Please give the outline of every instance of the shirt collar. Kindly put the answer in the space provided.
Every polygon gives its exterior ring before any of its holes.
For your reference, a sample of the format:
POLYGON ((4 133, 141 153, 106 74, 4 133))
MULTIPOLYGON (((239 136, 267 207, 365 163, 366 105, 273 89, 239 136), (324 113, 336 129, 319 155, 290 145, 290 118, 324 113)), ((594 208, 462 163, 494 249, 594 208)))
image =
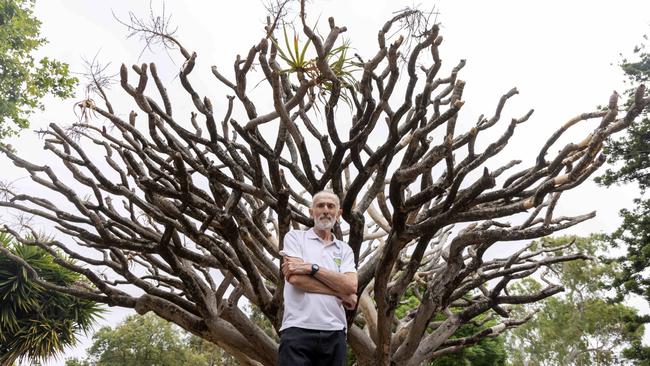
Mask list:
MULTIPOLYGON (((307 236, 309 239, 313 239, 318 240, 322 242, 322 239, 317 235, 312 226, 307 232, 307 236)), ((332 243, 338 248, 342 247, 341 246, 340 241, 334 237, 333 236, 333 241, 332 243)))

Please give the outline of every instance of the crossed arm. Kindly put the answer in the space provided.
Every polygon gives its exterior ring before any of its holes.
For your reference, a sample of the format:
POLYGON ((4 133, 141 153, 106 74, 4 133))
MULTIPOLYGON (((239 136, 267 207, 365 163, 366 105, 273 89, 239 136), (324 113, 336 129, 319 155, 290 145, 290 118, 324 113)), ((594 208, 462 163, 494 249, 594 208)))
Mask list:
POLYGON ((353 272, 339 273, 321 267, 314 276, 310 276, 312 264, 304 262, 299 258, 286 256, 284 259, 282 266, 283 273, 288 282, 297 287, 307 292, 317 293, 336 296, 342 300, 343 304, 346 309, 352 309, 356 306, 357 298, 357 274, 353 272))

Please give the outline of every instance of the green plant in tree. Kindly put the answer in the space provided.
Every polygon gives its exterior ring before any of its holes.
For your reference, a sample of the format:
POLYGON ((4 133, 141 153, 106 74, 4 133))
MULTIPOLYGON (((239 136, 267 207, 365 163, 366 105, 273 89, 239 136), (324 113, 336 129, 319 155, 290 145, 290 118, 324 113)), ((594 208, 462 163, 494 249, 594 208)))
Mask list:
POLYGON ((8 235, 2 234, 0 238, 0 330, 0 364, 9 365, 15 360, 23 358, 38 362, 61 353, 65 347, 75 345, 77 336, 89 331, 102 310, 99 304, 43 288, 34 282, 28 270, 15 260, 18 259, 31 266, 39 278, 60 286, 83 285, 80 274, 65 269, 55 262, 53 256, 41 248, 17 243, 8 235))
POLYGON ((299 40, 298 35, 294 33, 293 40, 293 47, 289 41, 289 37, 285 26, 283 29, 283 33, 286 53, 273 36, 271 39, 272 43, 276 48, 281 59, 285 61, 288 66, 289 67, 281 71, 285 73, 297 73, 308 74, 314 72, 316 69, 313 59, 307 60, 305 56, 311 42, 310 38, 302 47, 299 44, 299 40))
POLYGON ((0 138, 14 134, 21 129, 29 126, 28 117, 36 109, 43 109, 41 99, 48 94, 63 98, 71 97, 77 81, 75 77, 70 76, 67 64, 45 57, 39 60, 34 59, 33 53, 47 41, 40 34, 40 21, 33 16, 33 1, 23 0, 0 0, 0 138))
MULTIPOLYGON (((279 56, 286 64, 281 73, 286 75, 295 73, 300 82, 309 81, 314 85, 317 90, 312 89, 312 95, 315 95, 321 102, 325 103, 327 96, 334 90, 333 81, 325 77, 318 68, 316 56, 309 58, 307 54, 311 44, 311 39, 309 39, 301 46, 298 35, 294 32, 291 43, 286 27, 283 28, 284 49, 275 37, 269 37, 279 56)), ((353 75, 354 71, 359 70, 359 64, 354 62, 352 58, 348 57, 348 52, 350 49, 350 44, 348 40, 343 40, 340 46, 334 47, 325 55, 325 59, 329 67, 343 91, 339 96, 349 105, 352 103, 345 91, 351 88, 355 88, 356 81, 353 75)))

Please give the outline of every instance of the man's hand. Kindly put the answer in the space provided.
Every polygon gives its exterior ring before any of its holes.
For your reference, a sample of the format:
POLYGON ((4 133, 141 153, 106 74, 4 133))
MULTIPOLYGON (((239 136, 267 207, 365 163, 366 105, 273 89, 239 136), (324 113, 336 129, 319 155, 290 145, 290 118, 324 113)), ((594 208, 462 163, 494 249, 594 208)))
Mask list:
POLYGON ((340 298, 345 309, 349 310, 353 310, 355 307, 358 299, 356 294, 350 294, 344 296, 338 297, 340 298))
POLYGON ((311 263, 305 263, 301 258, 285 256, 282 265, 282 270, 283 274, 286 279, 293 275, 309 275, 311 272, 311 263))

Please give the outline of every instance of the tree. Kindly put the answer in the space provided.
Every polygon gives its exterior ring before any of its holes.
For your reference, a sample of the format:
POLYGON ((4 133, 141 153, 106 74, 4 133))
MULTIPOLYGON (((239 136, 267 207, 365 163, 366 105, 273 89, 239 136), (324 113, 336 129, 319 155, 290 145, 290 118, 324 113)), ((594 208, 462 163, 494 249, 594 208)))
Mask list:
POLYGON ((103 327, 93 335, 93 342, 89 349, 87 359, 72 359, 66 360, 66 366, 125 366, 148 365, 170 366, 175 365, 198 366, 235 365, 234 361, 226 355, 217 347, 196 336, 191 336, 169 322, 150 313, 143 316, 134 315, 127 317, 117 328, 103 327))
POLYGON ((40 21, 33 16, 33 1, 27 0, 0 0, 0 138, 14 134, 21 129, 29 126, 28 118, 34 109, 42 108, 41 99, 47 94, 62 98, 71 97, 77 81, 75 77, 70 76, 67 64, 45 57, 36 61, 32 55, 39 47, 47 42, 40 34, 40 21))
POLYGON ((120 68, 120 84, 138 108, 130 113, 112 103, 107 90, 95 83, 104 106, 89 100, 81 104, 88 114, 104 118, 108 126, 82 121, 67 129, 52 123, 45 133, 44 147, 64 165, 59 169, 29 162, 5 148, 2 152, 51 193, 49 199, 5 189, 7 198, 0 205, 51 220, 65 237, 50 241, 25 238, 18 230, 6 229, 26 244, 62 251, 86 266, 66 263, 66 268, 83 274, 97 287, 93 291, 39 282, 42 286, 91 300, 134 309, 140 314, 151 312, 225 349, 243 364, 275 365, 278 344, 238 307, 242 296, 259 309, 277 331, 281 320, 283 279, 278 265, 284 236, 289 229, 312 225, 305 208, 310 205, 309 196, 329 186, 341 198, 344 222, 335 231, 352 246, 359 269, 359 306, 350 316, 349 343, 360 365, 418 365, 457 351, 523 323, 528 318, 512 315, 510 305, 533 303, 563 291, 557 282, 517 296, 508 293, 508 285, 553 264, 587 257, 581 252, 522 249, 503 258, 487 258, 484 253, 498 242, 528 240, 548 235, 594 217, 594 212, 570 218, 553 213, 562 192, 577 187, 605 162, 600 152, 604 139, 630 125, 650 101, 640 88, 632 104, 619 115, 618 94, 611 96, 606 109, 577 115, 542 142, 536 161, 505 175, 522 161, 499 163, 489 160, 503 150, 516 129, 531 117, 532 111, 506 122, 505 131, 493 140, 505 103, 518 92, 515 88, 502 96, 492 117, 483 117, 466 132, 457 127, 465 82, 457 78, 464 64, 463 60, 447 75, 438 75, 441 69, 439 28, 421 11, 407 9, 394 15, 378 33, 378 52, 372 56, 350 59, 347 45, 338 41, 347 29, 329 18, 327 32, 322 37, 305 15, 302 1, 296 29, 276 38, 282 6, 273 11, 260 42, 236 59, 233 79, 212 67, 216 79, 232 93, 219 111, 212 100, 196 91, 191 80, 198 58, 170 33, 164 15, 148 21, 134 18, 130 29, 152 45, 156 42, 178 49, 184 61, 178 79, 196 109, 189 115, 179 115, 153 63, 120 68), (586 138, 550 154, 551 148, 565 131, 581 121, 600 120, 586 138), (451 338, 463 325, 492 316, 495 325, 464 337, 451 338), (400 318, 395 311, 409 288, 420 300, 416 308, 400 318), (262 79, 254 94, 267 93, 273 100, 253 100, 247 82, 262 79), (66 205, 54 203, 54 195, 65 198, 66 205))
MULTIPOLYGON (((565 285, 566 291, 562 296, 549 298, 538 304, 524 306, 521 310, 526 314, 535 309, 537 313, 532 320, 509 333, 506 345, 511 365, 547 366, 556 365, 620 365, 625 363, 625 359, 640 359, 633 355, 632 349, 641 345, 644 332, 644 327, 636 309, 623 304, 608 301, 607 289, 620 271, 620 267, 617 263, 609 261, 605 262, 596 259, 607 249, 606 242, 599 236, 569 237, 545 238, 533 245, 538 248, 559 248, 566 247, 574 242, 576 247, 590 256, 591 260, 567 262, 551 267, 542 280, 559 280, 565 285)), ((525 286, 535 288, 542 287, 541 283, 530 278, 525 286)))
POLYGON ((63 293, 49 290, 31 280, 37 276, 40 280, 60 286, 79 288, 87 287, 80 274, 66 269, 56 264, 68 260, 59 253, 53 255, 40 248, 13 242, 9 236, 3 234, 0 239, 2 249, 0 253, 0 329, 0 365, 11 365, 16 359, 28 359, 38 363, 62 352, 66 347, 74 345, 79 334, 88 332, 95 320, 102 312, 99 304, 63 293))
MULTIPOLYGON (((597 178, 597 182, 606 185, 637 183, 642 195, 634 200, 634 207, 621 210, 623 224, 609 237, 614 245, 621 245, 626 248, 627 254, 619 259, 623 264, 623 271, 615 284, 620 290, 621 297, 631 292, 642 296, 650 302, 650 280, 643 274, 645 269, 650 266, 650 257, 648 249, 650 245, 650 199, 644 194, 650 185, 650 120, 646 112, 640 122, 632 125, 623 136, 617 139, 609 139, 606 146, 608 161, 612 165, 603 176, 597 178)), ((648 82, 650 78, 650 55, 643 46, 636 48, 637 59, 633 61, 624 60, 621 66, 629 81, 635 83, 648 82)), ((627 94, 634 94, 633 90, 627 94)))

